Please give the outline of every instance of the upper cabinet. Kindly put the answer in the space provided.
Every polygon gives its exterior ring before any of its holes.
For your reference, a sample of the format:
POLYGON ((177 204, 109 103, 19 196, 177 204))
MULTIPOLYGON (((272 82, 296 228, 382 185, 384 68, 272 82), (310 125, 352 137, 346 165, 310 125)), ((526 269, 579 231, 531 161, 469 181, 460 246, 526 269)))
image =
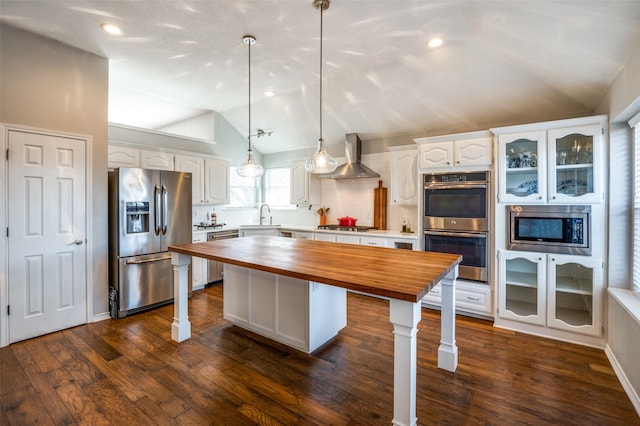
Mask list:
POLYGON ((425 173, 460 170, 461 171, 486 170, 491 169, 492 161, 492 139, 489 132, 475 132, 469 133, 415 139, 415 143, 419 144, 419 166, 420 172, 425 173))
POLYGON ((144 150, 140 150, 140 167, 145 169, 168 170, 174 170, 174 155, 170 153, 156 151, 144 150))
POLYGON ((315 204, 319 204, 320 190, 319 178, 315 175, 307 172, 304 166, 304 161, 296 161, 291 164, 290 175, 290 203, 299 206, 306 206, 315 204))
POLYGON ((418 202, 418 170, 417 166, 418 152, 418 145, 408 145, 406 146, 390 147, 391 155, 391 204, 401 206, 416 206, 418 202))
POLYGON ((216 205, 225 204, 229 204, 230 200, 229 177, 229 173, 230 169, 228 160, 223 159, 205 158, 204 163, 205 176, 204 185, 205 196, 206 204, 212 204, 216 205))
POLYGON ((592 117, 531 125, 494 129, 494 133, 498 136, 498 201, 502 203, 534 204, 538 203, 583 204, 601 203, 604 199, 602 176, 605 124, 604 116, 592 117))
POLYGON ((194 205, 217 205, 229 203, 229 164, 227 160, 222 159, 197 157, 184 155, 175 155, 175 170, 192 173, 192 197, 194 205))
POLYGON ((108 168, 112 169, 119 167, 130 167, 161 170, 174 170, 174 154, 160 151, 142 149, 134 147, 108 144, 108 168))
POLYGON ((140 167, 140 149, 120 146, 110 144, 108 147, 108 167, 112 169, 120 167, 140 167))

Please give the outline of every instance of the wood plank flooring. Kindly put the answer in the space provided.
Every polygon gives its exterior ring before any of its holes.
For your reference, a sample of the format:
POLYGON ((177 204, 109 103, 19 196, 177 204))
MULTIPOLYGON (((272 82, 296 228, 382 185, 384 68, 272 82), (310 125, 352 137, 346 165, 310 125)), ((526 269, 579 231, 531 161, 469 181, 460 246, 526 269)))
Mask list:
MULTIPOLYGON (((190 301, 193 338, 178 345, 169 339, 173 305, 114 321, 110 320, 69 329, 0 349, 0 424, 5 425, 316 425, 390 425, 392 420, 392 328, 388 320, 388 302, 356 294, 348 295, 348 324, 339 337, 310 356, 273 343, 226 323, 222 317, 222 285, 196 292, 190 301)), ((418 423, 425 425, 640 425, 640 420, 615 376, 603 351, 493 328, 490 322, 458 316, 456 327, 460 367, 454 374, 436 368, 440 329, 439 312, 424 309, 418 335, 418 423)))

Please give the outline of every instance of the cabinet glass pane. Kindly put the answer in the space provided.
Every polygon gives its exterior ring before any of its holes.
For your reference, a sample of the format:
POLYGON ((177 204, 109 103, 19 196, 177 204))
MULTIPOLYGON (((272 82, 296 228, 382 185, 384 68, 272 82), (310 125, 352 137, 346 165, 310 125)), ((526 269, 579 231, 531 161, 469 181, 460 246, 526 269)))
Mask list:
POLYGON ((530 316, 537 315, 538 309, 537 301, 538 299, 538 286, 537 263, 521 258, 506 260, 506 282, 505 287, 506 309, 520 316, 530 316))
POLYGON ((534 193, 538 193, 538 141, 526 139, 519 139, 506 144, 506 157, 505 161, 506 165, 505 169, 506 173, 506 193, 518 196, 527 196, 534 193))
POLYGON ((550 155, 555 155, 556 163, 556 192, 570 196, 580 196, 585 194, 594 192, 593 171, 593 136, 574 133, 555 140, 556 152, 550 155))
POLYGON ((555 278, 556 286, 555 291, 556 307, 555 314, 556 318, 574 326, 593 325, 593 269, 574 263, 569 263, 555 266, 555 278))

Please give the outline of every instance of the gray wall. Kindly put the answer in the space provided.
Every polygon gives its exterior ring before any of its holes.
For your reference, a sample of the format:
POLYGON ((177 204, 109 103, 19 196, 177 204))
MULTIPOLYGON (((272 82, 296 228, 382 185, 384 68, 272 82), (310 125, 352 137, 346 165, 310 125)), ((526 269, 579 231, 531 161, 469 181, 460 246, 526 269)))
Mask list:
POLYGON ((93 171, 90 179, 93 186, 89 192, 89 202, 93 212, 91 233, 94 240, 88 242, 93 248, 93 264, 89 265, 93 289, 93 315, 99 315, 108 312, 107 285, 107 257, 108 253, 107 230, 107 113, 108 91, 108 63, 106 59, 6 25, 0 25, 0 123, 26 126, 68 133, 91 136, 93 140, 92 157, 88 159, 93 171))

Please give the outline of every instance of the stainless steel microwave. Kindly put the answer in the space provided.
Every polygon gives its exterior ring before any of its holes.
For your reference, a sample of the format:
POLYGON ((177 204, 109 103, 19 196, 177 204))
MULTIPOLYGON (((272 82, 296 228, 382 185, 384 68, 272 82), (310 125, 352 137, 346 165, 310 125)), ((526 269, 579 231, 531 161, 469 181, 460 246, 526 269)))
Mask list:
POLYGON ((591 217, 591 206, 550 205, 546 206, 531 206, 513 205, 505 207, 508 219, 507 224, 507 249, 514 250, 530 251, 580 255, 591 255, 592 248, 590 235, 591 217))

